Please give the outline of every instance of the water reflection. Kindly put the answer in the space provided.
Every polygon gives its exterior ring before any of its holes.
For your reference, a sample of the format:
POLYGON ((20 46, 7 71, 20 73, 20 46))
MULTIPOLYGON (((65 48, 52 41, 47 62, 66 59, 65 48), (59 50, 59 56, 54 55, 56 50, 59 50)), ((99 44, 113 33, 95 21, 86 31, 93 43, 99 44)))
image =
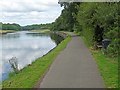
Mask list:
POLYGON ((41 36, 45 37, 43 36, 48 36, 49 38, 49 34, 39 33, 27 33, 25 34, 33 37, 39 36, 43 37, 41 36))
POLYGON ((55 39, 59 37, 51 35, 46 34, 34 33, 26 31, 21 31, 23 32, 12 33, 0 36, 0 52, 2 52, 2 55, 0 57, 0 61, 2 61, 2 70, 0 70, 0 73, 2 73, 2 79, 4 80, 9 77, 8 76, 9 72, 13 71, 12 70, 12 69, 8 61, 10 59, 13 57, 17 57, 18 61, 18 68, 21 69, 35 60, 36 58, 41 57, 47 53, 57 45, 60 41, 60 40, 55 39), (2 43, 2 47, 1 45, 2 43), (55 42, 56 41, 58 42, 55 42))
POLYGON ((2 38, 5 39, 10 38, 8 39, 13 38, 19 38, 20 35, 18 34, 13 33, 9 33, 9 34, 2 35, 2 38))

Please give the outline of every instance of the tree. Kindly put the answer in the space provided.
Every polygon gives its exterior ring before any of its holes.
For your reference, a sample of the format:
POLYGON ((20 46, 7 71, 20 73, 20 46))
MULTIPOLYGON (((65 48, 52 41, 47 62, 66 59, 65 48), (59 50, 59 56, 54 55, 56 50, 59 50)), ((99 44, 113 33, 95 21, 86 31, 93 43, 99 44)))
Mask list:
POLYGON ((12 23, 14 24, 8 24, 10 23, 4 24, 2 22, 2 30, 18 30, 16 31, 21 30, 21 26, 18 24, 12 23))
POLYGON ((71 2, 60 2, 58 3, 62 6, 64 6, 64 8, 61 13, 61 14, 55 21, 52 26, 52 30, 56 30, 60 31, 61 30, 68 31, 72 31, 79 32, 85 37, 89 44, 90 45, 97 44, 101 44, 102 40, 106 38, 111 39, 111 43, 108 48, 109 54, 113 56, 117 56, 118 54, 117 50, 119 47, 120 39, 119 41, 118 34, 118 19, 120 16, 120 10, 118 6, 118 2, 109 2, 93 3, 89 3, 71 2))

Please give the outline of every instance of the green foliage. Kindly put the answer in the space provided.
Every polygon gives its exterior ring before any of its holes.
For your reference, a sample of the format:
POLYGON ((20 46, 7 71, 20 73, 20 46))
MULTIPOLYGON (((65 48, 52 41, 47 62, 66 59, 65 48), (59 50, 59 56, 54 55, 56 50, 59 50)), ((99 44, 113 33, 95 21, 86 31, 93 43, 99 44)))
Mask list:
POLYGON ((0 22, 0 30, 2 30, 2 22, 0 22))
POLYGON ((56 30, 61 31, 59 30, 70 31, 74 31, 78 33, 79 32, 87 39, 90 45, 99 44, 101 44, 103 39, 105 39, 107 38, 111 40, 111 42, 108 48, 108 55, 117 56, 117 51, 120 45, 119 45, 118 32, 118 19, 120 16, 120 11, 117 2, 107 2, 95 3, 91 2, 87 3, 78 3, 74 2, 70 3, 64 2, 66 3, 60 3, 62 7, 63 5, 64 7, 64 9, 63 9, 61 14, 56 20, 53 24, 52 30, 56 30))
MULTIPOLYGON (((93 35, 90 39, 92 38, 93 39, 93 43, 96 42, 100 42, 103 40, 101 39, 107 38, 111 40, 111 43, 108 48, 108 54, 111 54, 108 56, 116 56, 118 55, 117 51, 118 53, 119 44, 118 46, 119 41, 118 36, 118 16, 119 18, 118 9, 118 3, 84 3, 80 5, 78 9, 79 9, 78 16, 77 14, 77 19, 79 23, 82 27, 83 31, 85 31, 87 26, 87 28, 93 28, 91 29, 93 34, 93 35)), ((90 32, 88 35, 91 36, 90 32)), ((89 37, 85 35, 83 35, 86 37, 89 37)))
POLYGON ((30 25, 24 26, 23 25, 22 30, 40 30, 43 29, 41 30, 46 29, 51 29, 51 24, 32 24, 34 25, 30 25))
POLYGON ((1 23, 2 25, 2 30, 17 30, 15 31, 21 30, 21 26, 18 24, 12 23, 14 24, 8 24, 10 23, 6 24, 1 23))
POLYGON ((90 37, 93 37, 93 32, 91 28, 85 28, 87 29, 83 30, 81 35, 85 36, 86 40, 88 41, 89 45, 90 45, 94 44, 91 42, 93 42, 93 38, 90 37))
POLYGON ((61 36, 57 34, 51 33, 50 32, 51 39, 54 40, 57 45, 63 40, 64 40, 64 37, 61 36))
POLYGON ((15 31, 24 30, 39 30, 43 29, 41 30, 46 29, 44 30, 49 29, 51 29, 51 23, 45 24, 36 24, 24 26, 20 26, 19 24, 14 24, 16 23, 11 24, 7 23, 7 24, 0 23, 0 30, 17 30, 15 31), (2 26, 2 27, 1 28, 1 26, 2 26))
POLYGON ((74 31, 75 27, 75 25, 76 21, 77 23, 76 18, 73 17, 77 14, 77 8, 75 7, 81 3, 76 3, 78 2, 74 3, 70 3, 64 2, 66 3, 60 3, 62 7, 63 5, 64 7, 64 8, 61 13, 61 14, 56 20, 53 24, 52 30, 53 28, 54 32, 55 30, 62 31, 74 31))

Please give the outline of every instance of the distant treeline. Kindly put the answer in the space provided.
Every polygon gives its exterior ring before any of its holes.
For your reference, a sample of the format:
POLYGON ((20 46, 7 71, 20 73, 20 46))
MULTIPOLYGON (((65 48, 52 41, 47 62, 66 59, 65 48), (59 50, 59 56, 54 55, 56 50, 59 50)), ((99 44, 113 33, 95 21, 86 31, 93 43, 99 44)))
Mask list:
POLYGON ((50 29, 51 28, 51 24, 36 24, 24 26, 20 26, 20 25, 15 23, 11 24, 7 23, 7 24, 0 23, 0 30, 17 30, 15 31, 24 30, 37 30, 46 29, 50 29))
POLYGON ((51 24, 34 24, 32 25, 23 26, 22 29, 23 30, 35 30, 46 29, 50 29, 51 28, 51 24))
POLYGON ((120 11, 119 7, 118 2, 108 2, 94 3, 76 2, 59 2, 60 5, 64 7, 64 9, 62 11, 60 16, 56 19, 54 23, 52 23, 52 30, 60 31, 64 30, 65 31, 72 31, 80 33, 80 35, 84 36, 89 44, 89 45, 96 46, 96 44, 101 44, 101 41, 106 38, 111 40, 111 42, 108 48, 108 52, 109 56, 118 56, 118 50, 120 47, 119 42, 120 44, 120 40, 118 36, 118 29, 120 26, 120 24, 118 24, 118 19, 120 16, 120 11))
POLYGON ((22 27, 18 24, 14 24, 16 23, 11 24, 7 23, 7 24, 0 23, 0 27, 1 25, 0 30, 14 30, 18 31, 22 29, 22 27))

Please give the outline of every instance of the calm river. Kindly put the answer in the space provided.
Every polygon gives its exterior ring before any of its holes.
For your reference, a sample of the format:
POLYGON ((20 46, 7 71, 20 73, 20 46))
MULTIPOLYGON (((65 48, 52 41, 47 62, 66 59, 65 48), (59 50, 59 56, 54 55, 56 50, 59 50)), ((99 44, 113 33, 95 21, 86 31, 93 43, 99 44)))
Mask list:
POLYGON ((45 34, 35 33, 28 31, 22 31, 14 33, 9 33, 1 36, 0 34, 0 54, 1 52, 0 57, 0 73, 2 73, 2 80, 3 80, 7 79, 10 72, 13 71, 10 64, 9 65, 9 61, 12 57, 16 57, 18 62, 18 68, 21 69, 25 67, 27 65, 32 63, 30 62, 33 62, 36 58, 41 57, 47 53, 52 49, 57 46, 57 45, 60 41, 61 40, 55 41, 57 40, 53 39, 57 37, 55 35, 45 34))

